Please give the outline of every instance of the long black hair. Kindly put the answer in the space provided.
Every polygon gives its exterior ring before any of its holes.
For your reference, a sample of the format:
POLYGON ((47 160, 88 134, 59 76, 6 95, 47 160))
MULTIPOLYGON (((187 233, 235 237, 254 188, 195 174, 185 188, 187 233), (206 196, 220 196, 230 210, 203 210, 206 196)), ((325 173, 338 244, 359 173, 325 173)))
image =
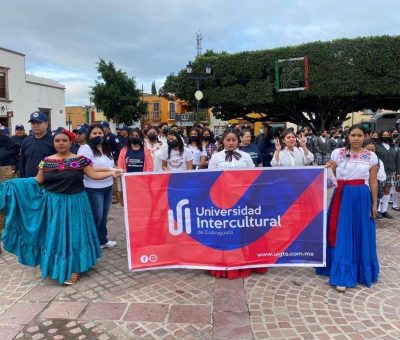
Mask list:
MULTIPOLYGON (((170 130, 167 135, 174 136, 175 136, 178 143, 178 146, 179 154, 182 155, 184 151, 184 145, 181 137, 178 132, 171 130, 170 130)), ((173 149, 169 143, 168 144, 168 158, 170 158, 171 150, 173 149)))
POLYGON ((359 124, 354 124, 348 129, 346 138, 345 143, 345 150, 348 152, 350 152, 350 146, 349 136, 353 130, 358 129, 362 131, 365 137, 367 133, 367 132, 365 127, 363 125, 359 124))
POLYGON ((394 147, 394 143, 392 137, 391 139, 391 134, 390 131, 386 130, 381 130, 378 134, 378 136, 380 140, 381 144, 382 142, 383 134, 386 132, 390 134, 389 138, 389 142, 388 144, 392 147, 394 147))
POLYGON ((131 135, 135 132, 139 135, 140 140, 139 144, 141 148, 143 147, 143 143, 144 137, 143 133, 139 128, 135 127, 136 128, 132 128, 130 132, 128 137, 127 146, 128 148, 132 148, 130 140, 131 135))
POLYGON ((225 138, 226 138, 228 134, 232 134, 231 133, 235 135, 238 141, 237 149, 239 147, 240 141, 240 135, 238 131, 236 129, 229 127, 223 133, 221 139, 221 143, 218 148, 217 151, 222 151, 224 150, 224 146, 223 142, 225 138))
POLYGON ((201 151, 203 151, 202 140, 202 135, 201 130, 196 127, 194 127, 190 129, 189 134, 189 138, 188 136, 189 141, 189 145, 191 143, 190 140, 190 135, 192 131, 195 131, 197 135, 197 139, 196 144, 197 148, 201 151))
POLYGON ((215 138, 213 133, 210 129, 205 127, 204 129, 203 127, 201 138, 201 140, 204 135, 204 132, 207 132, 205 131, 209 132, 210 136, 209 143, 215 143, 215 138))
POLYGON ((86 139, 87 143, 91 149, 95 157, 100 157, 105 154, 108 158, 113 159, 111 149, 107 140, 103 126, 99 124, 91 124, 86 135, 86 139), (103 133, 104 134, 104 138, 103 143, 101 143, 102 148, 102 152, 100 152, 94 144, 90 141, 90 133, 96 128, 100 129, 103 133))

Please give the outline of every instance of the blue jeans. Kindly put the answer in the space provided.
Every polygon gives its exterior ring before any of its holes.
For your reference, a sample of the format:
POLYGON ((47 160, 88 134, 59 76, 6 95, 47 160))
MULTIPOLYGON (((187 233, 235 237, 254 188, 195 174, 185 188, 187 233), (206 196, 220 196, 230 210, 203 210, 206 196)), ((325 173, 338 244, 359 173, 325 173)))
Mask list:
POLYGON ((85 188, 88 196, 96 227, 100 243, 102 246, 108 242, 107 235, 107 220, 109 209, 112 199, 112 186, 102 188, 85 188))

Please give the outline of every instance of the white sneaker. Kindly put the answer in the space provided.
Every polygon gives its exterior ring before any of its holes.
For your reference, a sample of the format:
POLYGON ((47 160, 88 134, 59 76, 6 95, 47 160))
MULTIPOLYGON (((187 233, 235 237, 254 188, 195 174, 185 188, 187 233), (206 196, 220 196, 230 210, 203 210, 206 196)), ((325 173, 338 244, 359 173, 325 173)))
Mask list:
POLYGON ((117 243, 118 242, 114 241, 109 240, 106 244, 101 245, 102 250, 104 248, 109 248, 113 247, 117 245, 117 243))
POLYGON ((346 287, 344 286, 336 286, 336 289, 337 291, 342 293, 346 291, 346 287))

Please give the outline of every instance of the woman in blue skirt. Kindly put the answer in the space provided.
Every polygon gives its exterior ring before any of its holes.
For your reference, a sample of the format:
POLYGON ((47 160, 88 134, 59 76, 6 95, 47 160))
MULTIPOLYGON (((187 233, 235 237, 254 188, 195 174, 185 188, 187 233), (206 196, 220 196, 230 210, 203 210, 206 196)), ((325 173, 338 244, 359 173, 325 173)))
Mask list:
POLYGON ((340 148, 333 151, 331 155, 331 160, 327 163, 327 167, 332 167, 338 181, 338 186, 333 196, 328 216, 327 267, 316 269, 317 274, 330 276, 329 283, 339 291, 344 292, 347 287, 354 287, 359 283, 370 287, 372 283, 377 282, 379 271, 379 265, 376 250, 376 232, 374 219, 377 214, 377 193, 378 187, 377 183, 378 161, 376 154, 367 150, 362 147, 366 134, 364 127, 360 125, 354 125, 349 129, 348 142, 346 148, 340 148), (369 188, 365 183, 369 181, 369 188))
POLYGON ((96 264, 97 259, 101 257, 101 251, 96 229, 88 199, 83 184, 83 174, 95 179, 103 179, 111 176, 120 177, 119 170, 99 169, 94 170, 89 159, 83 156, 77 156, 70 152, 71 145, 75 138, 74 134, 66 130, 61 130, 54 136, 54 146, 57 153, 42 160, 40 164, 38 173, 35 178, 15 179, 3 182, 0 188, 0 209, 6 214, 6 224, 2 239, 6 250, 16 255, 20 263, 31 266, 40 265, 43 279, 50 276, 61 284, 74 284, 78 279, 78 273, 84 272, 96 264))

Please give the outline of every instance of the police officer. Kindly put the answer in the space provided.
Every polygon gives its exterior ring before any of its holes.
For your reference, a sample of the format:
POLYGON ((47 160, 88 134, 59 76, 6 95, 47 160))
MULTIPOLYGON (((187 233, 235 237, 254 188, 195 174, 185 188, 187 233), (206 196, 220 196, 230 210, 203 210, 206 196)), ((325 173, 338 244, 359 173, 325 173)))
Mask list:
POLYGON ((27 137, 23 142, 21 146, 21 150, 19 166, 19 175, 23 178, 36 176, 38 169, 37 170, 38 165, 43 158, 56 153, 53 144, 53 137, 48 128, 48 119, 46 114, 42 112, 35 112, 30 115, 30 120, 27 122, 31 123, 32 136, 27 137))
POLYGON ((22 143, 28 136, 25 131, 24 125, 20 124, 17 124, 15 127, 15 134, 11 137, 14 141, 20 145, 22 145, 22 143))
POLYGON ((77 125, 76 129, 73 130, 73 134, 74 132, 76 136, 76 141, 73 143, 72 144, 70 150, 72 153, 77 154, 78 150, 82 144, 83 145, 86 144, 86 134, 88 130, 85 125, 77 125))
POLYGON ((105 121, 103 121, 99 124, 104 128, 106 139, 110 146, 115 163, 117 162, 119 155, 122 146, 117 136, 115 135, 111 132, 109 122, 105 121))
POLYGON ((128 139, 130 131, 130 128, 128 126, 124 125, 123 124, 120 128, 120 137, 118 137, 120 143, 122 148, 128 144, 128 139))

